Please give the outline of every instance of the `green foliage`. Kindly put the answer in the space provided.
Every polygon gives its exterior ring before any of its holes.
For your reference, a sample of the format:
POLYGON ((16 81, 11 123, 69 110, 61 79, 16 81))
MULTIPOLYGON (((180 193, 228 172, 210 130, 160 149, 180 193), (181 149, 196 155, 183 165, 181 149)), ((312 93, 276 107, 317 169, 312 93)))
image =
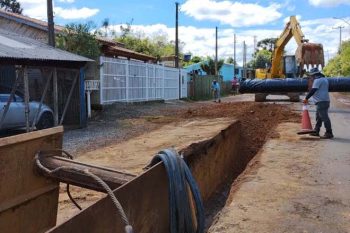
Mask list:
POLYGON ((191 60, 193 63, 199 63, 199 62, 203 61, 203 58, 198 56, 193 56, 191 60))
POLYGON ((93 27, 92 23, 82 24, 78 24, 73 23, 66 25, 64 31, 57 35, 56 44, 57 47, 70 52, 83 56, 93 59, 97 59, 100 54, 100 47, 98 42, 96 39, 96 33, 91 33, 93 27))
POLYGON ((183 62, 182 66, 183 64, 183 68, 184 67, 194 64, 201 62, 204 60, 202 57, 197 56, 193 56, 190 61, 186 62, 183 62))
POLYGON ((329 77, 344 76, 350 76, 350 41, 342 42, 341 53, 336 56, 328 62, 328 63, 323 70, 324 74, 329 77))
MULTIPOLYGON (((124 44, 126 48, 133 50, 137 52, 156 57, 159 61, 162 56, 170 56, 175 54, 175 41, 169 41, 166 34, 156 34, 150 37, 146 37, 143 32, 134 32, 132 29, 133 18, 130 22, 120 26, 121 35, 115 38, 115 41, 119 42, 124 44)), ((182 53, 181 52, 184 45, 180 40, 179 45, 179 52, 180 52, 179 56, 182 57, 182 53)))
POLYGON ((259 50, 268 50, 272 52, 275 46, 275 44, 278 38, 265 38, 267 39, 260 40, 257 44, 258 51, 259 50))
POLYGON ((115 40, 124 44, 126 48, 133 50, 137 52, 156 57, 158 60, 163 56, 167 56, 174 55, 175 47, 173 46, 175 45, 170 42, 168 42, 166 36, 160 35, 161 36, 156 36, 152 38, 145 38, 137 37, 133 35, 129 34, 125 34, 115 40))
MULTIPOLYGON (((210 57, 208 57, 207 60, 200 65, 201 69, 207 73, 209 75, 215 75, 215 61, 210 57)), ((217 64, 217 67, 218 71, 220 70, 224 63, 224 60, 222 59, 220 59, 217 64)))
POLYGON ((269 66, 271 66, 271 60, 272 52, 271 52, 268 50, 263 49, 258 51, 257 51, 253 58, 248 65, 248 67, 255 69, 262 68, 266 68, 266 64, 269 66))
POLYGON ((235 61, 234 61, 233 57, 229 57, 226 59, 226 63, 231 64, 235 64, 233 65, 237 66, 237 62, 235 61))
POLYGON ((20 3, 15 0, 0 0, 0 8, 13 13, 22 14, 23 9, 21 7, 20 3))

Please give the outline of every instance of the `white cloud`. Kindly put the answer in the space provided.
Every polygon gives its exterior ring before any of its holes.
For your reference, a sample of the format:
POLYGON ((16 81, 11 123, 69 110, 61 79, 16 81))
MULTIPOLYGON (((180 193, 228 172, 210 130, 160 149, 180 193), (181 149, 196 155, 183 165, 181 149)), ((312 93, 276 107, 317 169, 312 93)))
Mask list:
POLYGON ((262 25, 279 19, 283 15, 278 11, 282 5, 273 3, 265 7, 258 4, 226 1, 204 0, 187 0, 181 7, 181 9, 185 14, 198 20, 208 20, 217 21, 225 25, 230 25, 234 27, 250 26, 255 25, 262 25))
MULTIPOLYGON (((24 10, 23 9, 23 14, 28 16, 34 18, 42 20, 47 20, 47 4, 46 6, 47 1, 45 0, 21 0, 20 2, 24 10)), ((92 16, 98 13, 100 9, 93 9, 85 7, 77 9, 78 8, 66 8, 58 7, 54 6, 54 13, 55 17, 60 17, 66 19, 84 19, 92 16)), ((72 3, 75 1, 73 0, 59 0, 59 2, 72 3)))
POLYGON ((64 19, 85 19, 97 14, 99 11, 99 9, 93 9, 85 7, 79 9, 75 8, 71 8, 67 9, 59 7, 55 7, 54 9, 55 15, 56 17, 60 17, 64 19))
POLYGON ((339 5, 344 4, 350 5, 350 0, 309 0, 309 3, 314 6, 319 7, 334 7, 339 5))
MULTIPOLYGON (((313 43, 319 43, 323 44, 326 61, 334 56, 337 52, 339 44, 339 31, 332 29, 333 26, 341 25, 341 21, 329 18, 320 18, 322 19, 308 20, 305 21, 299 20, 302 30, 305 35, 306 39, 313 43)), ((190 52, 194 55, 205 56, 214 56, 215 52, 215 28, 198 28, 191 26, 179 26, 179 40, 185 43, 183 50, 183 52, 190 52)), ((247 30, 239 32, 236 32, 237 41, 236 48, 236 57, 239 64, 242 64, 242 55, 243 41, 245 41, 247 46, 248 62, 252 57, 254 42, 254 36, 257 36, 257 41, 267 38, 274 37, 278 37, 281 33, 285 25, 281 25, 278 29, 269 30, 265 29, 253 30, 247 30)), ((132 25, 133 32, 142 37, 152 37, 156 35, 166 35, 170 41, 175 39, 175 29, 162 24, 156 24, 154 25, 132 25)), ((234 36, 235 30, 231 29, 219 29, 218 33, 219 39, 218 43, 219 47, 218 51, 220 59, 221 58, 233 57, 234 51, 234 36)), ((286 47, 287 54, 292 55, 294 54, 297 47, 296 41, 292 38, 286 47)), ((350 27, 348 27, 343 32, 343 40, 350 39, 350 27)), ((117 33, 120 32, 120 25, 109 26, 111 30, 115 30, 117 33)))

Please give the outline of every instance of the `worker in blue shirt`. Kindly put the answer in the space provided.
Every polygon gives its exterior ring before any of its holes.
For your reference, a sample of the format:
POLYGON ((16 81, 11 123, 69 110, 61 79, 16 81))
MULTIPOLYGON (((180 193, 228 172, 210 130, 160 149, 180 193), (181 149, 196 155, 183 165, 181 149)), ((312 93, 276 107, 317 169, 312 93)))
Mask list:
POLYGON ((307 105, 309 97, 310 99, 312 96, 316 104, 316 118, 315 133, 309 134, 312 136, 320 136, 319 132, 323 122, 326 129, 325 135, 320 138, 326 139, 330 139, 334 137, 333 134, 330 119, 328 115, 328 110, 330 105, 329 88, 329 84, 327 78, 316 68, 312 68, 308 74, 309 78, 313 80, 312 88, 307 95, 303 102, 307 105))
POLYGON ((220 87, 219 83, 215 80, 213 80, 211 87, 211 89, 213 93, 214 98, 214 102, 218 102, 219 103, 221 102, 220 95, 220 87))

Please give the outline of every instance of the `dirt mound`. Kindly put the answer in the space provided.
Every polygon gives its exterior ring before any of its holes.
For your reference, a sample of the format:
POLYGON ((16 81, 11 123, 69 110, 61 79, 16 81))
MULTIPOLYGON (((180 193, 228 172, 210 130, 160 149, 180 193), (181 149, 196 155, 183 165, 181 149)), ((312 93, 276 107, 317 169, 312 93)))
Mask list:
POLYGON ((300 122, 300 115, 291 111, 288 107, 281 105, 250 102, 237 102, 235 103, 227 103, 203 105, 195 108, 190 108, 183 110, 176 111, 174 114, 185 119, 202 117, 205 118, 212 118, 231 117, 240 120, 242 124, 241 147, 242 158, 246 160, 241 162, 245 164, 257 153, 264 143, 268 136, 277 136, 273 134, 273 129, 281 122, 300 122))
POLYGON ((236 103, 228 103, 204 105, 199 107, 177 111, 175 114, 182 118, 188 119, 191 118, 212 118, 231 117, 239 120, 242 125, 241 137, 239 150, 241 155, 241 161, 237 161, 241 165, 239 169, 233 170, 231 176, 232 182, 229 182, 214 195, 205 207, 206 213, 206 227, 209 227, 212 223, 216 214, 222 209, 229 197, 232 183, 244 170, 249 162, 259 151, 269 137, 278 137, 277 133, 274 130, 280 122, 300 122, 300 115, 291 111, 291 109, 283 105, 246 102, 238 102, 236 103))

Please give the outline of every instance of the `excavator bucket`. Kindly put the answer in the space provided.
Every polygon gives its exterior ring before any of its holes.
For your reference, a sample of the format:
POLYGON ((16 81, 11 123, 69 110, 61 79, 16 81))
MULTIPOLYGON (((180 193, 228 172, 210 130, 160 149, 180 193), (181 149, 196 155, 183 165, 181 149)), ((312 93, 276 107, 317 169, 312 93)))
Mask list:
POLYGON ((296 58, 297 63, 302 73, 303 68, 304 69, 309 69, 312 67, 317 67, 321 66, 323 69, 324 65, 324 53, 322 44, 312 43, 303 43, 297 48, 295 56, 296 58))

